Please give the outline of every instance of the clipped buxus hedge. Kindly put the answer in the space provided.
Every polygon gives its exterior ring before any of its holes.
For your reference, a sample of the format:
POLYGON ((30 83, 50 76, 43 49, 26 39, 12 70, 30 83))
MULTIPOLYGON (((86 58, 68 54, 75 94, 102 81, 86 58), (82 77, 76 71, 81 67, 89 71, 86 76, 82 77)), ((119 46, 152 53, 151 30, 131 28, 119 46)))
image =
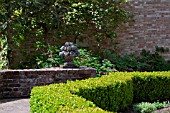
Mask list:
POLYGON ((130 77, 120 76, 122 75, 117 74, 117 76, 114 75, 104 76, 100 78, 92 78, 85 80, 70 82, 69 82, 65 84, 61 83, 62 84, 54 84, 47 86, 35 87, 32 89, 30 102, 31 108, 31 112, 34 113, 43 113, 70 112, 70 113, 75 112, 85 113, 87 112, 92 113, 90 112, 97 113, 103 113, 109 111, 118 111, 118 110, 126 108, 129 104, 131 104, 133 97, 133 85, 130 77))
POLYGON ((159 100, 159 101, 170 100, 170 72, 145 72, 141 73, 137 72, 136 73, 132 73, 132 77, 134 93, 134 99, 132 99, 136 102, 149 101, 151 102, 159 100))
POLYGON ((112 73, 108 75, 97 78, 92 78, 85 80, 70 82, 57 84, 53 84, 48 86, 34 87, 31 92, 31 96, 30 103, 32 113, 65 113, 103 113, 114 112, 125 109, 127 107, 132 104, 133 101, 138 102, 144 101, 148 101, 163 100, 170 99, 170 72, 134 72, 130 73, 124 72, 118 72, 116 73, 112 73))

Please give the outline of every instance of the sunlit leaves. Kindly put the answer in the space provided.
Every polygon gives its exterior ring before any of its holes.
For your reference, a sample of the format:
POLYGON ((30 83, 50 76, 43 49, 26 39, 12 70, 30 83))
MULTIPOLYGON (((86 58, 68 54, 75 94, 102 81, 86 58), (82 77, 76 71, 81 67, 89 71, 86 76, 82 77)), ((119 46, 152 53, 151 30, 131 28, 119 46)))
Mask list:
POLYGON ((8 62, 7 59, 7 40, 5 36, 3 35, 1 35, 0 38, 0 71, 2 69, 6 69, 7 67, 8 62))
POLYGON ((18 10, 15 10, 14 13, 15 16, 20 16, 22 13, 22 9, 18 10))

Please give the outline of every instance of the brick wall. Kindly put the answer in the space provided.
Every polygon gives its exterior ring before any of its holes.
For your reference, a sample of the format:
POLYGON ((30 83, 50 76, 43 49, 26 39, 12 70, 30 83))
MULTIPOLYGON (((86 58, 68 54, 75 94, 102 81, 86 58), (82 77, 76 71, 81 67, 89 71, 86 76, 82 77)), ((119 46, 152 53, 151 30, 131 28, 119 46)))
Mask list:
POLYGON ((6 70, 0 71, 0 98, 4 98, 23 97, 29 97, 31 90, 34 86, 38 86, 47 85, 54 83, 58 83, 65 82, 68 80, 79 80, 88 78, 97 76, 96 75, 96 69, 92 68, 78 68, 74 69, 68 68, 69 69, 57 68, 51 68, 47 69, 38 69, 20 70, 6 70))
MULTIPOLYGON (((138 52, 142 50, 143 49, 149 50, 152 52, 156 51, 155 50, 155 46, 161 47, 168 48, 170 49, 170 7, 170 0, 130 0, 130 5, 127 5, 126 9, 130 11, 134 16, 134 22, 131 22, 126 25, 127 29, 124 29, 119 32, 120 43, 119 46, 120 51, 122 54, 125 53, 138 52)), ((170 50, 169 52, 162 54, 165 58, 170 59, 170 50)))

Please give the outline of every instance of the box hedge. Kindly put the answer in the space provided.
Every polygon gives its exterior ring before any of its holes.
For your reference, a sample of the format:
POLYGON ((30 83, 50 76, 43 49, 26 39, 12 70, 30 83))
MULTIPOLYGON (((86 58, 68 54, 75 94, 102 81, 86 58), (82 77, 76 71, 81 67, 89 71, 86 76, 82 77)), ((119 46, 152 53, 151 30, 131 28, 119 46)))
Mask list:
POLYGON ((108 113, 108 112, 103 110, 98 107, 97 107, 91 102, 87 100, 76 95, 70 93, 69 89, 67 89, 63 84, 59 84, 57 85, 53 85, 41 87, 37 87, 33 88, 31 95, 30 106, 31 104, 31 112, 34 113, 58 113, 56 112, 63 113, 69 112, 74 113, 79 112, 83 112, 87 113, 91 111, 99 113, 108 113))
POLYGON ((31 106, 31 112, 34 113, 45 113, 50 112, 48 113, 65 112, 89 112, 97 112, 105 113, 103 112, 114 111, 118 111, 118 110, 126 108, 132 102, 133 96, 133 86, 130 76, 129 78, 116 75, 118 76, 104 76, 100 78, 93 78, 85 80, 77 81, 73 82, 69 82, 65 84, 61 83, 62 84, 54 84, 47 86, 35 87, 32 89, 31 96, 30 104, 31 106))
POLYGON ((92 113, 90 112, 97 113, 103 113, 114 112, 125 109, 127 107, 132 104, 133 101, 137 102, 146 101, 150 101, 170 99, 170 72, 142 72, 144 73, 136 72, 129 73, 125 72, 119 72, 117 73, 112 73, 109 75, 103 76, 99 78, 92 78, 85 80, 63 83, 57 84, 53 84, 48 86, 34 87, 31 92, 31 101, 30 99, 31 111, 33 113, 44 113, 48 112, 53 113, 59 112, 60 113, 92 113))
POLYGON ((136 73, 132 73, 132 77, 134 93, 134 99, 133 97, 134 102, 150 101, 151 102, 159 100, 159 101, 170 100, 170 72, 145 72, 141 73, 137 72, 136 73))

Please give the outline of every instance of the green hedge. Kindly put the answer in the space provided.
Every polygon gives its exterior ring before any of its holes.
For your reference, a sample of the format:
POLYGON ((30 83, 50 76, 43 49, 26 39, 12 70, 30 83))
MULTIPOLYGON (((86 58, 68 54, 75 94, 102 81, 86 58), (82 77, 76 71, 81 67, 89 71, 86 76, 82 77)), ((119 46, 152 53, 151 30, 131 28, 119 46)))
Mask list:
POLYGON ((100 78, 92 78, 90 79, 73 82, 69 82, 66 84, 53 84, 48 86, 36 87, 33 88, 31 94, 31 101, 30 99, 31 111, 33 113, 45 113, 50 112, 48 113, 65 112, 88 112, 87 109, 90 112, 99 112, 103 113, 109 111, 118 111, 118 110, 126 108, 129 104, 131 104, 133 97, 133 87, 131 79, 123 76, 117 76, 119 75, 115 76, 104 76, 100 78))
POLYGON ((96 105, 89 101, 88 101, 84 98, 82 98, 76 95, 70 93, 69 89, 62 84, 55 84, 57 85, 53 85, 41 87, 34 87, 31 93, 31 101, 30 99, 31 111, 33 113, 53 113, 60 112, 58 113, 73 112, 87 112, 87 113, 91 111, 99 113, 109 113, 95 106, 96 105))
POLYGON ((157 100, 161 101, 165 100, 170 99, 170 72, 145 72, 141 73, 137 72, 136 73, 132 73, 133 77, 132 77, 134 93, 134 102, 151 101, 149 102, 157 101, 157 100))
POLYGON ((60 83, 62 84, 53 84, 48 86, 34 87, 31 92, 31 101, 30 99, 31 111, 33 113, 44 113, 48 112, 53 113, 60 112, 58 113, 69 112, 78 113, 76 112, 85 113, 91 112, 96 113, 106 113, 110 111, 114 112, 125 109, 127 107, 132 104, 133 101, 138 102, 144 101, 148 101, 163 100, 170 99, 170 72, 134 72, 130 73, 124 72, 120 72, 116 73, 112 73, 109 75, 103 76, 99 78, 92 78, 85 80, 78 81, 72 82, 67 82, 66 84, 60 83))

